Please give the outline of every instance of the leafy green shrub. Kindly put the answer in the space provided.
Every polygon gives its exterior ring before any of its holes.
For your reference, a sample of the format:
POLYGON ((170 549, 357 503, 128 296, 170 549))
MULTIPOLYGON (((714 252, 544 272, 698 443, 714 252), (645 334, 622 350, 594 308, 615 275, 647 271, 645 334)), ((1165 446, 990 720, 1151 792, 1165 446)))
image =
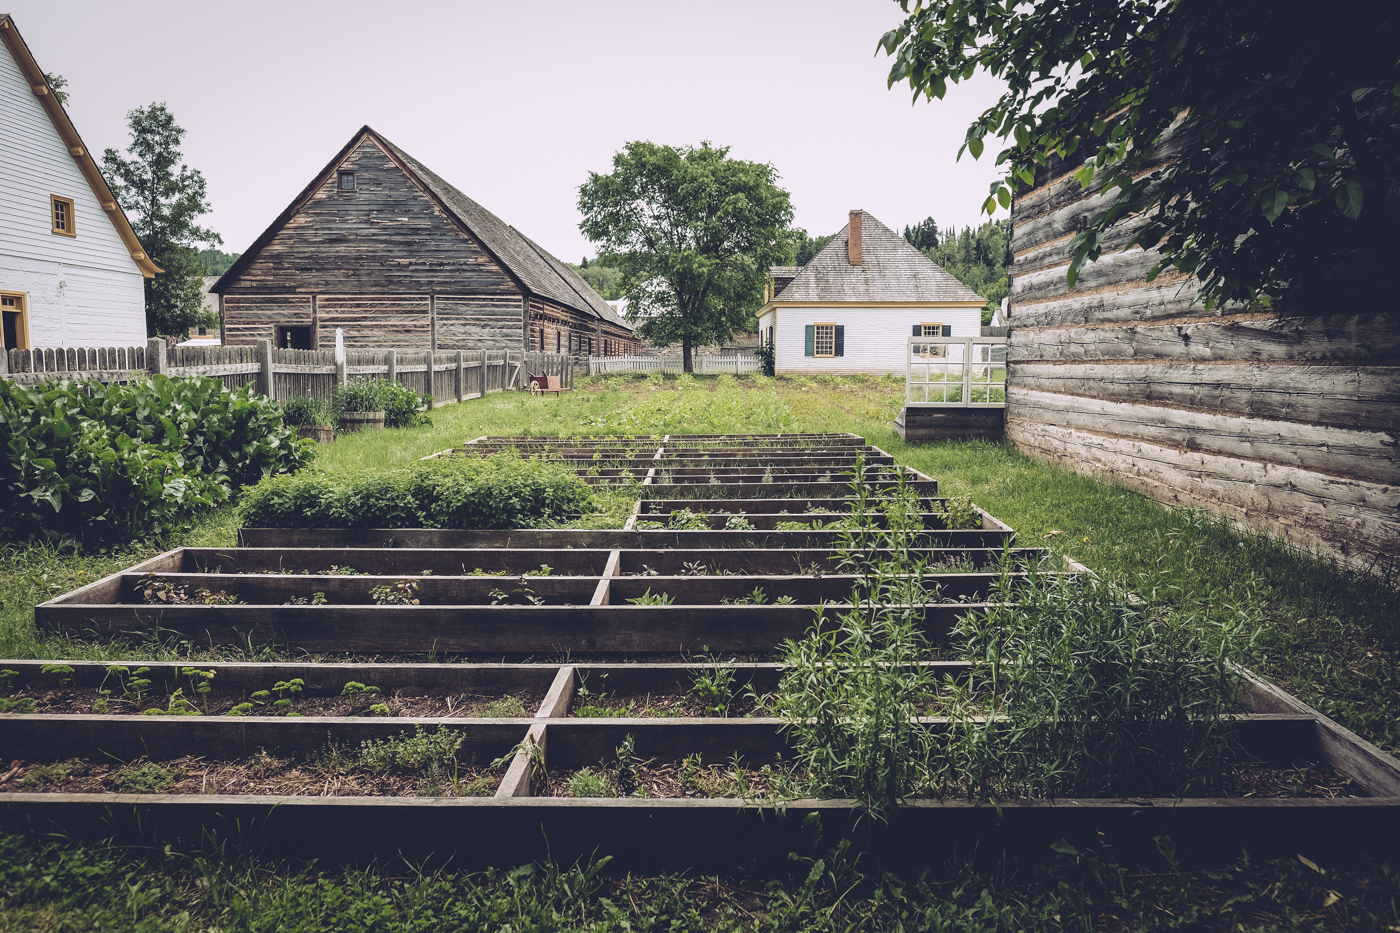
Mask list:
POLYGON ((298 470, 315 456, 314 442, 300 441, 284 423, 280 407, 246 387, 232 392, 215 378, 172 379, 159 375, 128 385, 65 381, 31 387, 0 380, 0 536, 18 539, 39 536, 63 545, 92 545, 164 534, 184 526, 197 512, 230 499, 236 490, 270 475, 298 470))
POLYGON ((371 381, 352 381, 334 391, 333 413, 385 411, 385 427, 408 427, 430 424, 430 420, 418 410, 429 402, 428 396, 421 396, 412 389, 398 382, 380 379, 371 381))
POLYGON ((295 396, 282 404, 285 423, 290 426, 330 426, 334 424, 334 416, 329 406, 321 399, 308 396, 295 396))
POLYGON ((272 478, 249 491, 239 509, 245 526, 273 527, 486 528, 545 527, 583 511, 590 503, 591 487, 559 464, 541 460, 523 460, 515 452, 505 451, 486 458, 451 457, 418 463, 405 470, 348 479, 317 475, 272 478))
POLYGON ((379 397, 373 381, 356 380, 339 387, 334 391, 332 406, 336 415, 345 412, 369 412, 382 410, 379 406, 379 397))
POLYGON ((939 756, 943 789, 985 798, 1011 796, 1147 796, 1208 795, 1224 789, 1228 760, 1235 750, 1232 714, 1238 710, 1239 673, 1231 661, 1239 647, 1239 622, 1216 623, 1189 612, 1170 611, 1136 600, 1115 586, 1090 579, 1032 576, 1030 583, 1013 589, 1004 580, 997 606, 963 616, 954 630, 973 664, 972 683, 983 685, 975 706, 964 697, 945 736, 939 756), (973 721, 973 712, 996 712, 985 722, 973 721))
POLYGON ((418 410, 428 404, 429 400, 428 396, 419 394, 411 388, 396 381, 379 380, 374 385, 380 408, 386 412, 386 428, 425 426, 431 424, 430 418, 418 410))

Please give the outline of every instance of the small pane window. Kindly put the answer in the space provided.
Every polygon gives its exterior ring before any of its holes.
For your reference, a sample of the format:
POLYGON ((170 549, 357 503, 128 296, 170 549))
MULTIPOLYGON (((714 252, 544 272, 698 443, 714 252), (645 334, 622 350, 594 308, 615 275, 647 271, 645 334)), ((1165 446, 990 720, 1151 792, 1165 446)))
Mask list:
POLYGON ((814 343, 814 356, 821 357, 833 357, 835 353, 835 333, 836 327, 835 323, 822 324, 815 324, 814 343))
POLYGON ((338 186, 340 191, 352 191, 356 190, 356 185, 355 172, 351 171, 340 171, 338 174, 338 186))
POLYGON ((60 235, 71 236, 76 236, 73 200, 57 196, 51 196, 51 213, 52 233, 60 235))
MULTIPOLYGON (((947 350, 946 345, 940 344, 922 344, 917 355, 923 358, 946 358, 947 350)), ((922 330, 921 337, 942 337, 944 325, 940 323, 931 323, 925 322, 921 324, 922 330)))

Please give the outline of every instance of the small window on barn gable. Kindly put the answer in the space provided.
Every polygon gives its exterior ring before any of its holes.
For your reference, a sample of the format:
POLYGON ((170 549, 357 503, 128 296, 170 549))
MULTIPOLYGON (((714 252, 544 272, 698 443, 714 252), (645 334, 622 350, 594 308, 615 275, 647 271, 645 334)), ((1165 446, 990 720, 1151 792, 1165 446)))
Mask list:
POLYGON ((73 199, 52 195, 51 200, 51 233, 72 237, 76 236, 74 209, 74 203, 73 199))
POLYGON ((349 171, 343 170, 338 172, 338 189, 343 192, 352 192, 356 190, 356 180, 354 171, 349 171))

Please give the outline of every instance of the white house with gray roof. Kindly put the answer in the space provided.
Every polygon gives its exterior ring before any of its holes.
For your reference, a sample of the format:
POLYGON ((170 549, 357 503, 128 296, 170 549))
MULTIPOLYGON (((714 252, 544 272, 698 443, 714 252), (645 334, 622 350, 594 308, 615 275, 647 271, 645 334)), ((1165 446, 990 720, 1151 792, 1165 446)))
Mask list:
POLYGON ((774 347, 776 373, 881 374, 904 373, 909 336, 979 336, 984 299, 922 254, 898 234, 864 211, 852 210, 847 225, 804 267, 774 267, 766 303, 758 312, 760 336, 774 347))

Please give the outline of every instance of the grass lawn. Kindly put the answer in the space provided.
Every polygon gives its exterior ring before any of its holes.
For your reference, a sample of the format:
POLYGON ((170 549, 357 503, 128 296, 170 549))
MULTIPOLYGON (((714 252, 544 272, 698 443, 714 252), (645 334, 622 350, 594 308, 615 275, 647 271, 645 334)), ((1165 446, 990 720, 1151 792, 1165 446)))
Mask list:
MULTIPOLYGON (((949 929, 1287 929, 1400 929, 1400 866, 1321 874, 1299 862, 1242 865, 1217 873, 1142 875, 1114 865, 1110 853, 1056 853, 1043 864, 991 875, 946 872, 923 882, 862 881, 844 860, 802 866, 796 882, 769 889, 760 881, 708 886, 696 879, 605 880, 545 870, 472 879, 446 874, 393 883, 383 875, 287 875, 261 867, 159 856, 145 862, 125 853, 97 853, 89 876, 77 871, 82 849, 0 838, 0 929, 376 929, 459 926, 467 904, 486 927, 623 929, 823 929, 901 923, 910 928, 947 923, 949 929)), ((323 450, 315 468, 332 473, 383 471, 486 434, 853 432, 939 480, 943 493, 967 496, 1018 531, 1019 544, 1048 546, 1140 591, 1217 616, 1243 616, 1256 636, 1249 650, 1252 667, 1391 753, 1400 751, 1400 594, 1391 582, 1347 572, 1259 536, 1241 535, 1195 511, 1170 512, 1139 495, 1032 460, 1001 444, 970 442, 906 445, 892 431, 903 393, 902 380, 861 377, 733 377, 595 376, 557 400, 512 392, 436 410, 431 427, 347 435, 323 450)), ((33 625, 32 605, 158 552, 155 544, 78 557, 31 545, 0 547, 0 658, 170 658, 180 647, 72 642, 39 635, 33 625)), ((225 508, 169 545, 231 545, 238 520, 225 508)))

